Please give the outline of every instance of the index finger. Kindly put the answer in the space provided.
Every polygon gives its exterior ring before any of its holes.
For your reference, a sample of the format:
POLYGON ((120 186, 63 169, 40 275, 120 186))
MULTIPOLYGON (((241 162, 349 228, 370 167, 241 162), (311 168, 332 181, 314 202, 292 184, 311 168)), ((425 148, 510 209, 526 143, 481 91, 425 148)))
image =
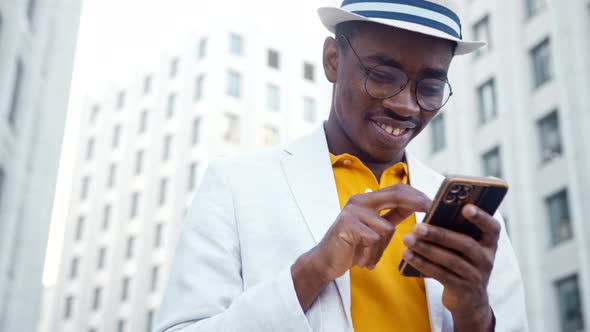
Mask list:
POLYGON ((482 233, 482 237, 480 241, 482 244, 488 247, 496 247, 501 231, 501 227, 500 223, 487 213, 473 204, 467 204, 463 207, 462 212, 463 216, 470 222, 472 223, 480 229, 482 233))

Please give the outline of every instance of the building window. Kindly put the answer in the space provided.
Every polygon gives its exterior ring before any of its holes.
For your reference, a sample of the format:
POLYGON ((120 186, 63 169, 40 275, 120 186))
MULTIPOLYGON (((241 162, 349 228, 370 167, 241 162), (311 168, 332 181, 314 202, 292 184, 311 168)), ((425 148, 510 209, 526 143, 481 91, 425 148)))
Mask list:
POLYGON ((267 109, 274 112, 278 112, 280 109, 280 91, 279 87, 274 84, 268 82, 267 87, 267 109))
POLYGON ((173 58, 170 63, 170 66, 169 77, 172 78, 176 77, 178 73, 179 63, 180 62, 179 58, 173 58))
POLYGON ((102 288, 100 287, 96 287, 94 290, 93 296, 92 307, 93 310, 97 310, 100 308, 101 302, 102 288))
POLYGON ((148 112, 147 110, 143 110, 140 116, 140 121, 138 131, 141 134, 146 132, 148 124, 148 112))
POLYGON ((196 185, 196 176, 198 164, 195 162, 194 162, 189 165, 188 188, 189 191, 193 191, 195 189, 196 185))
POLYGON ((562 152, 562 147, 560 133, 558 116, 557 111, 554 111, 537 122, 537 129, 539 137, 541 150, 541 158, 543 163, 547 163, 561 156, 562 152))
POLYGON ((305 80, 312 81, 312 83, 315 79, 315 72, 314 65, 308 62, 305 62, 304 65, 304 75, 303 75, 305 80))
POLYGON ((121 297, 121 301, 124 302, 129 298, 129 291, 131 280, 129 277, 125 277, 122 281, 121 297))
POLYGON ((270 125, 266 125, 264 128, 264 145, 267 146, 271 146, 279 143, 280 142, 280 138, 279 131, 276 127, 270 125))
POLYGON ((158 287, 159 275, 159 267, 157 266, 153 266, 151 272, 151 276, 150 289, 152 292, 156 291, 158 287))
POLYGON ((133 236, 129 236, 127 239, 126 248, 126 257, 127 259, 131 259, 134 255, 134 251, 135 239, 133 236))
POLYGON ((232 97, 239 98, 240 98, 241 94, 241 77, 240 73, 237 72, 232 70, 229 70, 227 74, 227 84, 226 91, 227 95, 232 97))
POLYGON ((146 95, 150 93, 152 89, 153 77, 150 75, 149 75, 145 77, 143 83, 143 94, 146 95))
POLYGON ((10 110, 8 116, 8 122, 14 129, 16 124, 16 119, 18 112, 20 102, 22 86, 24 77, 24 65, 20 57, 17 61, 15 74, 13 82, 13 87, 10 105, 10 110))
POLYGON ((138 214, 139 210, 140 198, 140 194, 136 192, 137 193, 133 193, 131 201, 130 217, 133 218, 135 218, 138 214))
POLYGON ((496 100, 495 83, 494 79, 491 79, 479 86, 477 90, 478 99, 479 117, 479 123, 483 125, 495 117, 497 113, 496 106, 496 100))
POLYGON ((103 230, 107 230, 109 228, 112 210, 111 205, 108 204, 104 206, 103 213, 103 217, 102 228, 103 230))
POLYGON ((155 311, 151 310, 149 311, 148 311, 146 319, 146 330, 147 332, 151 332, 152 330, 153 323, 154 317, 154 312, 155 311))
POLYGON ((206 75, 202 74, 198 76, 195 83, 195 91, 194 100, 197 101, 201 100, 203 96, 204 90, 204 86, 205 76, 206 75))
POLYGON ((125 107, 126 95, 124 91, 120 91, 117 95, 116 105, 118 109, 121 109, 125 107))
POLYGON ((164 139, 163 150, 162 159, 165 161, 169 160, 171 153, 172 137, 171 135, 167 135, 164 139))
POLYGON ((551 52, 549 39, 547 38, 533 48, 530 52, 533 70, 534 76, 533 74, 534 84, 535 88, 536 88, 542 85, 546 82, 552 79, 553 75, 551 52))
POLYGON ((125 320, 120 319, 117 323, 117 332, 125 332, 126 324, 125 320))
POLYGON ((584 331, 583 309, 578 282, 577 274, 558 281, 555 283, 555 287, 557 294, 559 307, 561 326, 561 331, 565 332, 576 331, 584 331))
POLYGON ((226 128, 223 137, 226 142, 234 144, 239 144, 240 140, 241 133, 240 128, 241 127, 240 122, 239 116, 231 113, 225 113, 226 124, 226 128))
POLYGON ((492 47, 492 39, 491 35, 489 15, 487 15, 478 21, 473 25, 473 32, 474 40, 480 41, 484 41, 487 43, 484 47, 477 50, 475 54, 476 58, 481 56, 484 53, 488 52, 492 47))
POLYGON ((121 130, 121 126, 120 125, 116 125, 113 130, 113 133, 112 146, 114 149, 118 148, 120 143, 121 130))
POLYGON ((143 165, 144 151, 137 151, 136 155, 135 166, 135 174, 138 175, 142 173, 143 165))
POLYGON ((116 180, 116 172, 117 168, 115 164, 111 164, 109 168, 108 176, 107 181, 107 186, 108 188, 112 188, 115 184, 116 180))
POLYGON ((207 41, 208 40, 204 38, 199 41, 198 52, 198 59, 203 59, 206 55, 207 41))
POLYGON ((32 23, 34 18, 36 5, 36 0, 28 0, 27 7, 27 17, 30 23, 32 23))
POLYGON ((199 141, 199 136, 201 120, 200 118, 196 118, 198 119, 194 119, 192 123, 192 128, 191 141, 192 145, 196 145, 199 141))
POLYGON ((90 184, 90 178, 87 176, 86 175, 83 179, 81 189, 80 198, 82 201, 86 199, 87 198, 90 184))
POLYGON ((161 206, 165 204, 167 199, 168 181, 168 179, 166 178, 162 178, 160 182, 159 201, 159 205, 161 206))
POLYGON ((79 216, 81 217, 78 217, 75 230, 75 240, 78 241, 82 239, 84 231, 85 222, 85 218, 83 216, 79 216))
POLYGON ((542 9, 545 5, 545 0, 525 0, 526 14, 528 18, 532 17, 533 16, 542 9))
POLYGON ((72 280, 76 278, 78 274, 79 262, 79 258, 77 257, 73 257, 75 258, 72 258, 70 269, 70 279, 72 279, 72 280))
POLYGON ((106 249, 107 248, 101 247, 98 252, 97 266, 97 270, 101 270, 105 267, 106 261, 106 249))
POLYGON ((86 156, 86 160, 88 161, 92 160, 94 154, 95 140, 94 138, 90 138, 87 143, 86 156))
POLYGON ((552 245, 556 245, 572 238, 573 236, 572 224, 570 218, 567 190, 563 190, 546 198, 545 203, 549 220, 551 233, 551 241, 552 245))
POLYGON ((163 238, 164 226, 162 223, 158 223, 155 228, 154 243, 154 247, 157 248, 161 247, 163 243, 163 238))
POLYGON ((502 176, 502 169, 500 151, 500 147, 496 147, 483 154, 482 159, 483 171, 485 176, 491 176, 499 178, 503 177, 502 176))
POLYGON ((231 33, 229 37, 229 49, 230 53, 237 56, 241 56, 243 53, 243 38, 235 33, 231 33))
POLYGON ((90 114, 89 123, 93 126, 96 122, 100 112, 100 106, 96 105, 94 105, 91 110, 90 114))
POLYGON ((280 67, 280 62, 279 55, 278 51, 271 49, 268 50, 267 60, 268 66, 275 69, 279 69, 280 67))
POLYGON ((314 99, 310 97, 304 97, 303 102, 303 111, 304 116, 303 117, 305 122, 310 123, 311 123, 315 122, 317 118, 317 114, 316 103, 314 99))
POLYGON ((171 118, 174 114, 176 107, 177 99, 177 95, 173 93, 168 96, 167 105, 167 118, 171 118))
POLYGON ((67 296, 65 303, 64 310, 64 319, 68 320, 72 317, 73 311, 73 307, 74 297, 72 296, 67 296))
POLYGON ((443 113, 439 113, 432 121, 430 125, 431 131, 431 153, 433 154, 438 152, 442 150, 446 147, 446 137, 444 115, 443 113))

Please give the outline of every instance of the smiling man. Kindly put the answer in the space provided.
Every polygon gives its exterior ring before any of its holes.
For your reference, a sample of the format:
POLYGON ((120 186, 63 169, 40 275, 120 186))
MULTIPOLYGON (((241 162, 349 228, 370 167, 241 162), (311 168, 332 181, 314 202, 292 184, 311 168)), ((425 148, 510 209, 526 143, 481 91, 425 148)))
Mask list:
POLYGON ((394 0, 364 1, 347 0, 338 8, 320 8, 322 23, 335 35, 326 39, 323 52, 325 76, 335 86, 329 119, 315 132, 299 141, 254 154, 212 163, 195 198, 180 239, 165 298, 158 316, 158 331, 519 331, 527 331, 522 283, 515 257, 499 216, 495 218, 470 204, 461 211, 467 220, 479 227, 483 235, 481 241, 420 222, 444 177, 420 163, 405 150, 408 143, 422 131, 453 95, 447 74, 452 58, 475 50, 484 43, 463 41, 455 1, 394 0), (428 278, 403 277, 396 269, 402 257, 428 278))

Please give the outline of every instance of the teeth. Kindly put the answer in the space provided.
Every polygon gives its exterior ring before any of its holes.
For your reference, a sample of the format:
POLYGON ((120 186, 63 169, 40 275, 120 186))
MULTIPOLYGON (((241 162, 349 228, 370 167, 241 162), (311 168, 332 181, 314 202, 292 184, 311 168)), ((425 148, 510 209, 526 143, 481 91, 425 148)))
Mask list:
POLYGON ((398 136, 402 134, 405 130, 401 128, 397 128, 393 131, 393 135, 398 136))
POLYGON ((389 134, 393 134, 391 133, 395 130, 390 126, 387 126, 386 129, 386 130, 389 134))
POLYGON ((406 128, 394 128, 385 124, 381 123, 377 123, 382 129, 392 135, 397 136, 401 135, 406 132, 406 128))

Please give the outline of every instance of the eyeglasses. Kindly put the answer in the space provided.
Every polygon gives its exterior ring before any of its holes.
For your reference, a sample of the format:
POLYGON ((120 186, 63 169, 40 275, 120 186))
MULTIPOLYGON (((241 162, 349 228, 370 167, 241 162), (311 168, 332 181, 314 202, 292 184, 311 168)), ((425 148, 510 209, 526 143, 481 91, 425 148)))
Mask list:
MULTIPOLYGON (((358 60, 366 75, 365 88, 367 94, 374 98, 381 99, 387 99, 396 96, 404 90, 410 81, 407 74, 400 69, 392 66, 382 65, 378 65, 371 68, 366 67, 348 39, 345 35, 341 35, 346 41, 358 60)), ((427 77, 416 80, 415 90, 416 101, 423 111, 433 112, 442 108, 448 101, 453 94, 451 86, 447 79, 442 79, 427 77)))

